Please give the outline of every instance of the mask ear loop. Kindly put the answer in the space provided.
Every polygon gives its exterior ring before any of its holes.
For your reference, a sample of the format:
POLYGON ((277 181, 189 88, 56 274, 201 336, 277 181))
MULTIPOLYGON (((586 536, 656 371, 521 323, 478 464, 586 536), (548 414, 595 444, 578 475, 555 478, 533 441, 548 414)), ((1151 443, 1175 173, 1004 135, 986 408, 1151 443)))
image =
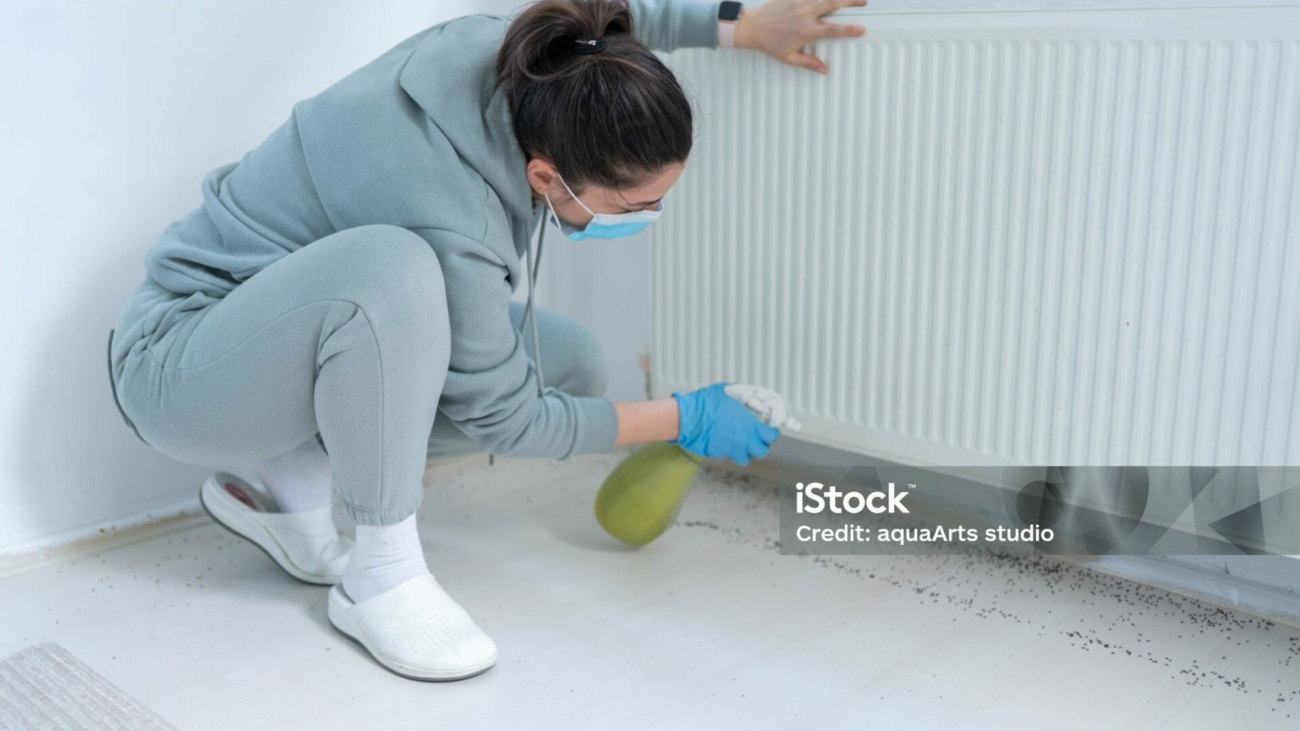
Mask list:
POLYGON ((556 176, 560 181, 566 190, 577 203, 588 213, 594 218, 595 218, 597 214, 587 207, 569 187, 557 170, 556 176))

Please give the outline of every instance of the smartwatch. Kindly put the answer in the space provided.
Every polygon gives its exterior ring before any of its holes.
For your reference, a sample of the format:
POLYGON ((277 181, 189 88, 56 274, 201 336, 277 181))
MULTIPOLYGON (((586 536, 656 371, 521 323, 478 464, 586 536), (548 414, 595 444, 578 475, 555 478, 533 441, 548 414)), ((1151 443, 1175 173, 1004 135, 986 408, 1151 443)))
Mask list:
POLYGON ((743 11, 743 5, 733 0, 725 0, 719 3, 717 16, 718 20, 718 47, 724 47, 729 48, 734 47, 734 37, 736 25, 743 11))

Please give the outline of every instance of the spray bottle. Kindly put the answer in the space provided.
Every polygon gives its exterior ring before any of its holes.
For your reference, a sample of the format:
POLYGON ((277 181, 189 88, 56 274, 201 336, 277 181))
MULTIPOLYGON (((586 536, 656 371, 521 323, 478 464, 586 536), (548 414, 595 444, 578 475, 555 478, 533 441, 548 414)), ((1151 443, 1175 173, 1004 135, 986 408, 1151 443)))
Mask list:
MULTIPOLYGON (((641 546, 650 543, 667 530, 676 519, 704 458, 685 450, 679 445, 663 441, 648 444, 638 449, 615 468, 605 480, 597 495, 595 510, 597 520, 609 534, 630 545, 641 546)), ((748 385, 732 384, 725 388, 726 394, 739 401, 765 423, 775 428, 799 431, 802 425, 788 414, 783 398, 770 390, 748 385)))

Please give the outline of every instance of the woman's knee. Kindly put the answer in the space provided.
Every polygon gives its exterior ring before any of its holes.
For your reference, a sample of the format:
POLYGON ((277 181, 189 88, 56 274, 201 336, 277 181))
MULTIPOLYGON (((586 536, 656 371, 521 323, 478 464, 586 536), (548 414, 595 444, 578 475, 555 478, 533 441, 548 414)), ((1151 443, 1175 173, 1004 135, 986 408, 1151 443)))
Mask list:
POLYGON ((412 289, 426 292, 431 290, 444 291, 442 268, 437 256, 429 242, 412 231, 394 225, 376 224, 349 229, 336 235, 346 236, 352 274, 362 271, 372 276, 372 281, 389 288, 412 289))
POLYGON ((422 329, 448 327, 445 283, 440 262, 429 242, 413 232, 397 226, 377 224, 349 229, 332 236, 332 248, 340 254, 334 263, 339 274, 340 298, 355 302, 366 314, 383 320, 398 328, 414 327, 422 329))

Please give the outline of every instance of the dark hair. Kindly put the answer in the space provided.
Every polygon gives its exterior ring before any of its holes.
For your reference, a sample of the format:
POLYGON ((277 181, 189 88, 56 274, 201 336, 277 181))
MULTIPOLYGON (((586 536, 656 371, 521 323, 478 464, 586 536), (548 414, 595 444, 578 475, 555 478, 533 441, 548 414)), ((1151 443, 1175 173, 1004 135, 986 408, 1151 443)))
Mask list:
POLYGON ((540 154, 550 158, 575 193, 590 184, 615 188, 637 186, 669 165, 686 161, 692 145, 692 109, 676 77, 647 46, 633 35, 633 18, 626 0, 545 0, 528 5, 510 24, 496 59, 497 85, 505 89, 519 146, 530 156, 540 154), (577 42, 599 40, 595 46, 577 42))

